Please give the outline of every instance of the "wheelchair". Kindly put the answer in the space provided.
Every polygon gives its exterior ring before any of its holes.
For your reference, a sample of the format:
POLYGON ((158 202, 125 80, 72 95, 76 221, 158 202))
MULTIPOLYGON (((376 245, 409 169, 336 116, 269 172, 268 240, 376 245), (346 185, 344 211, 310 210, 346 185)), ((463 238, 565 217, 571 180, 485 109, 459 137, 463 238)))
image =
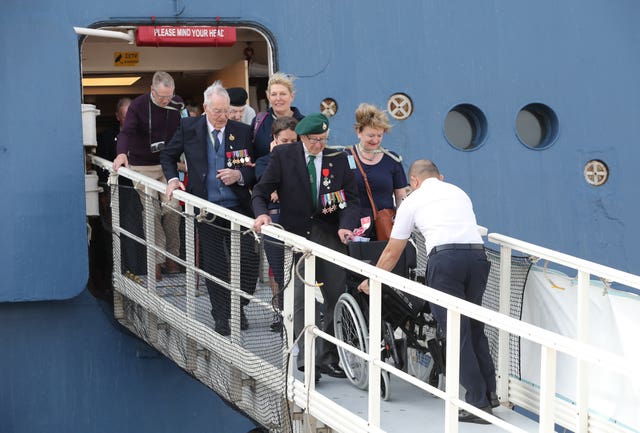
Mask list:
MULTIPOLYGON (((383 285, 382 290, 382 326, 381 359, 425 382, 437 387, 444 372, 444 338, 438 335, 437 325, 430 313, 428 303, 421 299, 383 285)), ((347 291, 340 296, 334 311, 334 329, 336 338, 363 352, 368 352, 369 346, 368 316, 369 308, 368 295, 357 291, 357 286, 363 278, 360 274, 348 273, 347 284, 347 291)), ((350 383, 361 389, 368 389, 368 362, 360 357, 338 346, 338 352, 342 366, 350 383)), ((350 256, 374 265, 385 247, 386 241, 354 242, 349 244, 349 252, 350 256)), ((416 276, 416 248, 409 242, 393 272, 401 276, 420 281, 416 276)), ((381 383, 381 395, 384 400, 390 399, 390 378, 388 372, 382 370, 381 383)))

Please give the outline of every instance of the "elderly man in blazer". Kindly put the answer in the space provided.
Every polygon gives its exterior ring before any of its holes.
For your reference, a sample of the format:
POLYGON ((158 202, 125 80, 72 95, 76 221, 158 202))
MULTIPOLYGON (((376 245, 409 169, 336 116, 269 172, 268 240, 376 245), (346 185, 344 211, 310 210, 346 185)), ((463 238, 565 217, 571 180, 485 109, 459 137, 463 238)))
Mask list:
MULTIPOLYGON (((176 189, 184 190, 201 198, 251 217, 250 194, 249 189, 256 180, 252 165, 253 149, 248 125, 228 119, 230 104, 229 95, 218 80, 207 88, 204 94, 204 104, 205 116, 183 118, 174 136, 160 156, 163 169, 168 182, 166 193, 169 198, 176 189), (187 187, 178 179, 177 163, 182 153, 185 155, 189 177, 187 187)), ((200 265, 202 269, 225 281, 229 281, 229 266, 230 248, 229 222, 220 218, 198 223, 200 250, 200 265)), ((206 284, 209 292, 216 332, 229 336, 230 294, 228 290, 212 281, 207 280, 206 284)), ((252 294, 256 287, 258 271, 258 258, 255 252, 252 237, 244 235, 241 244, 241 286, 244 291, 252 294)), ((242 310, 241 319, 241 329, 247 329, 248 322, 242 310)), ((247 302, 243 299, 243 307, 247 302)))
MULTIPOLYGON (((272 190, 277 190, 281 209, 279 223, 287 230, 334 250, 346 253, 346 243, 353 235, 352 230, 359 222, 359 205, 353 172, 344 153, 325 148, 329 130, 329 120, 319 112, 307 116, 298 123, 295 130, 302 142, 280 145, 273 150, 269 163, 260 181, 253 189, 252 205, 256 219, 254 227, 259 230, 262 225, 271 223, 267 208, 272 190)), ((316 263, 316 280, 324 285, 320 287, 323 295, 325 311, 322 330, 333 336, 333 311, 339 296, 345 291, 346 278, 344 270, 319 258, 316 263)), ((317 379, 320 372, 336 377, 346 377, 338 364, 338 354, 334 345, 320 339, 316 345, 317 379)), ((305 290, 300 281, 296 280, 295 288, 294 331, 296 336, 301 332, 304 322, 303 310, 305 290)), ((297 368, 304 369, 304 351, 301 345, 297 368)), ((309 295, 313 296, 313 291, 307 291, 309 295)))

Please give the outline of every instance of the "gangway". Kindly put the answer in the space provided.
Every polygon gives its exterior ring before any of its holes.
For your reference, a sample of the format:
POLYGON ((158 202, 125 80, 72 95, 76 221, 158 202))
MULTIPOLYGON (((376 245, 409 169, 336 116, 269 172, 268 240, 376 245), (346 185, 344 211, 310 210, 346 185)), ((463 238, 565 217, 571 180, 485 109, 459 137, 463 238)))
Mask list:
MULTIPOLYGON (((591 406, 588 392, 593 368, 619 375, 639 390, 640 386, 634 370, 638 360, 587 343, 589 316, 587 293, 591 274, 640 290, 640 277, 575 258, 497 234, 489 234, 488 239, 499 246, 500 253, 492 264, 499 280, 498 302, 494 310, 474 305, 343 255, 272 226, 263 228, 263 233, 282 242, 290 255, 294 251, 304 254, 302 273, 305 281, 313 281, 315 257, 321 258, 371 278, 370 316, 370 342, 380 341, 381 284, 385 284, 407 293, 444 306, 448 309, 445 386, 442 390, 420 381, 382 361, 376 343, 370 353, 358 353, 369 362, 369 392, 356 389, 346 381, 324 377, 315 385, 312 367, 300 374, 290 361, 293 349, 292 320, 293 290, 284 290, 284 333, 271 332, 272 293, 264 267, 256 292, 251 296, 239 289, 240 255, 233 253, 242 236, 254 236, 250 231, 253 220, 181 191, 175 191, 175 197, 184 202, 184 257, 174 257, 123 226, 120 220, 120 181, 128 179, 148 193, 144 214, 148 239, 153 239, 152 192, 164 193, 165 185, 125 168, 109 176, 112 216, 114 271, 114 315, 121 323, 240 410, 273 432, 307 431, 368 432, 474 432, 479 431, 552 432, 556 423, 576 432, 639 432, 639 425, 621 423, 602 415, 591 406), (577 335, 572 338, 520 321, 510 313, 513 294, 512 254, 513 250, 577 270, 579 282, 577 335), (499 395, 502 405, 490 416, 472 407, 459 398, 459 326, 461 314, 481 321, 496 330, 495 352, 499 395), (198 247, 195 234, 198 214, 203 211, 231 221, 231 269, 229 282, 220 281, 198 267, 198 247), (528 340, 540 349, 540 384, 525 383, 511 373, 513 338, 528 340), (215 332, 205 285, 205 279, 214 279, 231 291, 231 332, 226 337, 215 332), (556 375, 559 358, 574 359, 578 386, 576 402, 567 401, 557 394, 556 375), (131 272, 122 264, 123 242, 134 242, 145 247, 146 265, 142 272, 131 272), (156 280, 154 273, 157 251, 184 266, 184 273, 163 276, 161 281, 156 280), (460 407, 487 419, 493 426, 459 424, 456 417, 460 407), (389 401, 380 401, 380 370, 390 372, 395 396, 389 401), (241 298, 248 299, 248 329, 241 330, 239 316, 241 298), (511 409, 514 405, 539 415, 539 423, 511 409)), ((308 295, 305 307, 305 348, 315 338, 324 338, 346 347, 314 326, 314 299, 308 295)), ((111 162, 92 155, 93 165, 109 171, 111 162)))

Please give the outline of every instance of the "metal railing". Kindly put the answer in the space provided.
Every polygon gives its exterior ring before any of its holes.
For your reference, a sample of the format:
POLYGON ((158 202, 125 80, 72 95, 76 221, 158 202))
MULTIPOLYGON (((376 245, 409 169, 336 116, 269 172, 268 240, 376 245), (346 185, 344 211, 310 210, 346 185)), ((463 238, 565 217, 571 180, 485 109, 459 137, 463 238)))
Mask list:
MULTIPOLYGON (((520 428, 475 408, 459 398, 460 318, 466 316, 499 329, 499 350, 497 370, 498 392, 502 402, 511 400, 509 382, 509 335, 516 335, 539 345, 541 354, 540 373, 541 380, 538 398, 540 432, 553 432, 556 419, 556 367, 558 352, 577 359, 578 397, 575 407, 575 432, 589 432, 587 388, 588 384, 587 369, 591 366, 618 372, 635 381, 638 377, 632 373, 638 366, 631 360, 586 343, 586 325, 588 321, 588 304, 585 292, 592 274, 640 289, 640 277, 576 258, 498 234, 488 234, 489 240, 499 245, 501 254, 500 281, 500 312, 495 312, 385 271, 272 226, 264 226, 262 232, 305 254, 304 273, 305 281, 315 281, 315 258, 321 258, 349 270, 370 278, 369 353, 364 353, 321 331, 315 325, 315 300, 311 295, 305 298, 305 365, 313 367, 312 342, 314 338, 324 338, 369 362, 368 414, 366 420, 315 391, 314 380, 315 368, 306 368, 304 381, 297 380, 291 370, 286 378, 289 384, 287 397, 311 416, 337 431, 346 432, 379 432, 381 419, 380 374, 383 370, 445 401, 445 432, 452 433, 458 432, 458 408, 465 409, 510 432, 524 432, 520 428), (381 334, 381 287, 382 283, 447 309, 446 360, 446 376, 445 389, 441 390, 417 379, 381 360, 380 348, 381 334), (578 270, 579 279, 578 338, 570 338, 509 317, 510 275, 510 259, 513 249, 578 270)), ((254 377, 257 373, 247 365, 238 365, 233 352, 251 357, 235 344, 241 329, 231 329, 231 341, 223 339, 211 329, 198 322, 194 316, 196 274, 204 272, 196 267, 194 251, 186 250, 186 260, 172 257, 186 267, 187 278, 186 313, 152 298, 152 291, 141 291, 120 274, 114 275, 115 289, 127 295, 158 317, 197 339, 197 345, 216 352, 231 363, 243 374, 254 377)), ((253 220, 181 191, 175 191, 174 196, 185 203, 185 213, 192 216, 196 207, 231 221, 232 229, 251 228, 253 220)), ((293 343, 293 278, 284 294, 284 320, 290 347, 293 343)), ((150 191, 164 192, 165 185, 122 167, 118 174, 141 184, 150 191)), ((232 271, 231 290, 232 314, 239 314, 240 297, 253 298, 240 290, 237 273, 232 271)), ((155 248, 148 244, 147 267, 150 276, 155 263, 155 248)), ((113 209, 114 247, 123 232, 113 209)), ((94 164, 108 169, 112 162, 92 156, 94 164)), ((193 236, 194 224, 187 224, 186 236, 193 236)), ((117 175, 113 174, 110 181, 116 182, 117 175)), ((120 313, 115 303, 116 315, 120 313)))
MULTIPOLYGON (((514 250, 542 260, 546 260, 568 268, 574 269, 577 273, 577 331, 575 340, 571 346, 560 346, 562 339, 542 346, 542 358, 539 408, 541 431, 552 431, 555 420, 553 411, 557 411, 571 424, 569 428, 576 432, 589 432, 588 370, 590 366, 597 366, 619 372, 625 372, 629 379, 635 380, 631 361, 593 347, 586 345, 590 320, 589 307, 589 292, 591 276, 596 276, 608 282, 616 282, 640 290, 640 277, 635 275, 499 234, 491 233, 487 238, 500 246, 501 265, 500 270, 500 312, 508 315, 510 290, 509 280, 511 265, 509 258, 514 250), (553 370, 556 364, 558 350, 576 358, 577 362, 576 375, 577 388, 575 405, 562 405, 554 407, 559 402, 555 397, 555 377, 553 370), (626 370, 615 369, 607 362, 621 362, 620 367, 627 365, 626 370)), ((507 395, 509 388, 509 357, 499 356, 497 370, 499 395, 507 395)), ((499 336, 499 352, 502 356, 508 348, 509 341, 508 328, 501 328, 499 336)), ((525 401, 511 397, 515 403, 525 405, 525 401)), ((520 384, 515 384, 519 388, 527 387, 520 384)))

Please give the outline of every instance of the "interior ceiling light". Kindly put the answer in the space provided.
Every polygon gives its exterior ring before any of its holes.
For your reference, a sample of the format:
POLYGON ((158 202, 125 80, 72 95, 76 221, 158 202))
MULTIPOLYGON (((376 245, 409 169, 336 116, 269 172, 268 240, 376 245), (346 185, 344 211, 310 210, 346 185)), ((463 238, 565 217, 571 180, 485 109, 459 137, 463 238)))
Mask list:
POLYGON ((88 78, 82 78, 82 85, 86 87, 109 86, 129 86, 133 84, 138 81, 142 77, 138 76, 132 76, 128 77, 110 77, 88 78))

